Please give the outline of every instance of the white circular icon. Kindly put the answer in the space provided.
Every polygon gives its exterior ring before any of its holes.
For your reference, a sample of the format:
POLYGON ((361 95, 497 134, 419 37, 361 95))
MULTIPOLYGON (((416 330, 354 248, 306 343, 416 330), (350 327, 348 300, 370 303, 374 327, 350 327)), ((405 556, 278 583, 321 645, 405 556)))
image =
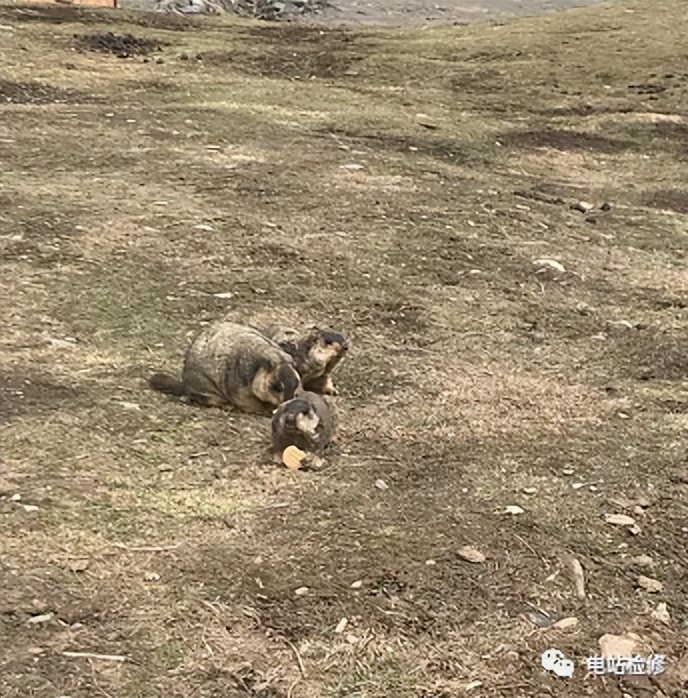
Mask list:
POLYGON ((550 648, 543 653, 541 657, 542 666, 548 671, 555 673, 558 677, 571 677, 574 672, 574 662, 566 658, 560 650, 554 648, 550 648))

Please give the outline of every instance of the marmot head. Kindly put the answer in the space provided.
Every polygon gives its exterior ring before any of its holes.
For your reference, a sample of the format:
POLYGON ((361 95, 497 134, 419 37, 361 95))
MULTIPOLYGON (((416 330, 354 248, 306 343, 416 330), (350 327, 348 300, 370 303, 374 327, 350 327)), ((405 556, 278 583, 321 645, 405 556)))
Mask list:
POLYGON ((300 377, 291 363, 284 362, 276 366, 261 367, 253 380, 253 388, 255 396, 263 402, 277 406, 293 398, 302 390, 300 377))
POLYGON ((298 397, 286 403, 282 416, 283 422, 285 427, 290 430, 294 430, 301 434, 311 437, 315 436, 316 430, 320 423, 320 419, 314 408, 307 399, 298 397))
POLYGON ((308 358, 318 365, 322 366, 329 372, 343 359, 349 348, 348 343, 344 337, 339 333, 323 330, 316 327, 308 333, 306 346, 308 358))

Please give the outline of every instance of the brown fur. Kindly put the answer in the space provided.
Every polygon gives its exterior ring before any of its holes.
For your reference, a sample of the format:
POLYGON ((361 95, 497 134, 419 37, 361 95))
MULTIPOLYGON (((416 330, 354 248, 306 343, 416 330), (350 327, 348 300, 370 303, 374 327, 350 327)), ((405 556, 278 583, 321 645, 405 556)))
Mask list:
POLYGON ((336 439, 338 420, 334 407, 330 400, 312 392, 306 391, 300 395, 284 403, 274 412, 272 420, 272 451, 277 455, 281 454, 287 447, 293 445, 305 451, 321 455, 336 439))
POLYGON ((301 391, 300 379, 293 365, 293 359, 274 342, 252 328, 225 321, 219 321, 209 326, 198 335, 186 352, 181 380, 165 373, 155 373, 149 380, 150 388, 177 396, 186 396, 191 402, 208 407, 220 407, 231 405, 245 412, 270 415, 279 404, 292 398, 301 391))
POLYGON ((338 395, 337 391, 332 380, 331 375, 345 357, 348 351, 348 343, 342 335, 315 327, 304 331, 274 325, 258 330, 265 336, 274 341, 286 352, 292 356, 295 367, 301 377, 304 389, 316 393, 330 395, 338 395))

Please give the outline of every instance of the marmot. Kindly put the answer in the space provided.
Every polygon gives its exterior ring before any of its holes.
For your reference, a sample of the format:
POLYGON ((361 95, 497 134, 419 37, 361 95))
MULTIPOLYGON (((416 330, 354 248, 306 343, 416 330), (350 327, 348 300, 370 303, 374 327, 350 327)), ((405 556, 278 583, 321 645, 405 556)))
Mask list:
POLYGON ((167 373, 155 373, 149 380, 150 387, 158 391, 177 396, 186 396, 191 402, 208 407, 218 407, 232 405, 244 412, 271 415, 277 406, 293 397, 301 391, 300 377, 294 367, 292 357, 272 341, 253 328, 226 321, 220 320, 203 330, 194 340, 185 355, 181 380, 167 373))
POLYGON ((272 325, 264 328, 257 328, 262 334, 276 343, 293 358, 295 367, 301 378, 304 390, 327 395, 337 395, 338 393, 331 379, 331 374, 343 359, 348 351, 349 345, 345 338, 340 334, 315 327, 302 331, 277 325, 272 325))
POLYGON ((329 400, 313 392, 305 391, 298 396, 280 405, 274 413, 272 419, 272 449, 276 456, 281 455, 288 446, 295 446, 304 451, 321 455, 336 438, 338 420, 333 406, 329 400))

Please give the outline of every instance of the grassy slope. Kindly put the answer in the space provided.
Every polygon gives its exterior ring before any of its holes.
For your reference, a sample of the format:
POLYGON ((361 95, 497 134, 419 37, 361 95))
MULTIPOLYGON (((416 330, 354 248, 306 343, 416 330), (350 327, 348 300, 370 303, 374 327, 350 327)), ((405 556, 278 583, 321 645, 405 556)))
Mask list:
MULTIPOLYGON (((677 661, 685 654, 684 536, 686 328, 684 296, 686 72, 681 33, 685 2, 625 3, 496 25, 425 30, 349 31, 213 20, 197 21, 62 9, 2 9, 4 118, 3 123, 4 444, 3 521, 5 696, 333 696, 598 695, 603 683, 580 668, 571 683, 542 675, 538 654, 553 644, 581 662, 605 632, 637 632, 671 663, 655 688, 679 696, 677 661), (356 350, 341 372, 342 458, 324 473, 285 473, 268 464, 266 422, 243 416, 193 410, 145 391, 142 379, 154 366, 178 366, 185 344, 201 323, 227 312, 238 318, 328 323, 350 334, 356 350), (161 51, 125 60, 81 49, 79 36, 108 31, 156 40, 161 51), (525 616, 535 608, 580 619, 574 630, 541 632, 525 616), (577 601, 566 573, 571 555, 583 562, 589 599, 577 601), (561 280, 535 276, 532 261, 553 256, 568 269, 561 280), (639 520, 639 537, 604 523, 605 513, 627 513, 639 520), (128 655, 126 663, 65 657, 64 650, 128 655), (478 545, 489 560, 472 566, 455 556, 462 544, 478 545), (662 580, 665 590, 654 597, 635 588, 638 573, 662 580), (613 207, 587 217, 568 206, 581 200, 613 207), (668 626, 649 615, 659 600, 667 602, 672 618, 668 626), (514 503, 526 513, 510 519, 499 512, 514 503), (53 612, 48 622, 27 626, 28 617, 53 612), (640 553, 653 556, 651 569, 632 562, 640 553), (419 126, 417 113, 425 113, 438 128, 419 126), (350 620, 342 636, 332 632, 342 616, 350 620)), ((648 680, 606 680, 608 695, 642 695, 648 680)))

